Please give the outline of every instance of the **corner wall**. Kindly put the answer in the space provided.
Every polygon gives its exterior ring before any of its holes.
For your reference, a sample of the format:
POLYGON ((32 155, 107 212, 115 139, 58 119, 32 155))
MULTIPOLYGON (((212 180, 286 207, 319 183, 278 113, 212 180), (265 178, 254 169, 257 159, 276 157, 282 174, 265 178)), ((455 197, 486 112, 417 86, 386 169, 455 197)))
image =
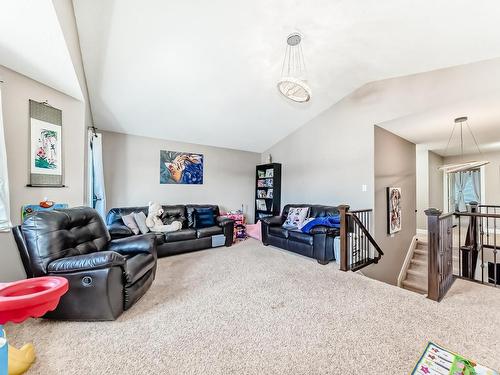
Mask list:
POLYGON ((241 209, 242 205, 248 221, 253 223, 254 211, 254 204, 255 166, 259 164, 261 155, 257 153, 151 138, 112 132, 103 131, 103 153, 105 177, 107 208, 129 206, 145 206, 150 201, 156 201, 163 204, 172 204, 205 203, 216 204, 225 210, 241 209), (160 150, 181 151, 200 153, 204 154, 204 185, 187 185, 159 184, 160 158, 160 150))
MULTIPOLYGON (((8 166, 10 198, 11 221, 13 225, 20 225, 21 205, 37 203, 47 197, 51 200, 68 203, 72 206, 83 205, 84 189, 85 107, 84 103, 6 68, 0 65, 0 76, 5 82, 2 86, 2 102, 8 166), (49 104, 62 110, 63 133, 64 182, 67 187, 63 188, 29 188, 25 185, 29 183, 29 99, 40 101, 48 100, 49 104)), ((0 283, 20 279, 26 276, 11 232, 0 234, 0 283)))
POLYGON ((374 169, 375 203, 374 208, 375 238, 377 242, 384 251, 384 255, 378 264, 367 267, 363 272, 367 276, 395 285, 412 238, 416 233, 416 150, 414 144, 382 128, 375 126, 374 135, 374 169), (387 234, 387 187, 400 187, 402 191, 402 230, 392 235, 387 234))

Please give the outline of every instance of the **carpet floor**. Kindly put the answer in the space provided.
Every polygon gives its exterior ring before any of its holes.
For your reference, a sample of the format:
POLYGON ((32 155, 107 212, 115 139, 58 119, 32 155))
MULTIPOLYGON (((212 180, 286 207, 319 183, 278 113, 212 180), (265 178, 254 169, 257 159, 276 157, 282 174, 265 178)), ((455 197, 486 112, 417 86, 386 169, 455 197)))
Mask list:
POLYGON ((496 369, 500 369, 500 290, 460 280, 456 281, 442 303, 436 303, 417 294, 385 284, 351 272, 340 272, 333 263, 323 267, 313 260, 271 247, 266 247, 251 239, 229 248, 220 248, 159 259, 157 278, 148 293, 133 307, 114 322, 60 322, 37 319, 6 327, 12 344, 19 346, 25 342, 34 341, 38 357, 29 374, 113 375, 174 374, 409 374, 429 340, 496 369))

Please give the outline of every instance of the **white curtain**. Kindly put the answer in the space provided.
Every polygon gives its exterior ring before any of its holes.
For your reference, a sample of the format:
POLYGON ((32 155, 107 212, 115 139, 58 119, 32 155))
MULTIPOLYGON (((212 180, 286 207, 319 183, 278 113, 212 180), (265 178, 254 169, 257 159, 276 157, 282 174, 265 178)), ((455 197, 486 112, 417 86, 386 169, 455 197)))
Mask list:
POLYGON ((481 203, 481 195, 480 176, 480 172, 479 170, 475 170, 470 172, 472 184, 474 195, 474 200, 479 203, 481 203))
POLYGON ((5 139, 3 121, 2 104, 1 89, 0 92, 0 231, 5 232, 10 231, 11 226, 10 215, 9 188, 8 178, 7 159, 5 139))
POLYGON ((98 133, 89 132, 88 165, 89 184, 88 189, 89 194, 88 199, 89 206, 90 206, 97 210, 100 215, 105 219, 106 211, 106 202, 104 181, 104 177, 102 153, 102 134, 98 133))
POLYGON ((455 187, 456 195, 455 206, 455 210, 458 210, 459 212, 463 212, 467 211, 466 203, 465 202, 464 191, 466 186, 467 178, 466 173, 461 172, 457 172, 455 175, 455 187))

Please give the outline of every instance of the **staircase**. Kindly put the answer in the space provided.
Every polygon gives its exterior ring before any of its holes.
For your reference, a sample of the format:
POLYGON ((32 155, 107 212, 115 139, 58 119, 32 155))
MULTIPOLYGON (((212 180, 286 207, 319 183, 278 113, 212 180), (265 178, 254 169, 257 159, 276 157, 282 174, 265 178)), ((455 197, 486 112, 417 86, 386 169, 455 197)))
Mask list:
POLYGON ((418 240, 411 259, 404 279, 401 286, 405 289, 425 295, 427 294, 428 272, 427 264, 428 260, 428 245, 426 241, 418 240))

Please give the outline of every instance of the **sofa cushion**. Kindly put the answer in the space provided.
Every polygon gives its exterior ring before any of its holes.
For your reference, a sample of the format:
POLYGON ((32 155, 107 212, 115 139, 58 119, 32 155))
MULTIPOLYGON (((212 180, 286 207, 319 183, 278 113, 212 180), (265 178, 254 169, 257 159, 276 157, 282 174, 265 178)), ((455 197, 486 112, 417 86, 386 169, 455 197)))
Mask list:
POLYGON ((186 206, 187 223, 189 228, 194 228, 194 213, 196 209, 201 208, 212 208, 214 213, 214 219, 220 215, 219 207, 216 205, 186 205, 185 208, 186 206))
POLYGON ((148 253, 140 253, 127 258, 125 269, 125 280, 127 285, 133 284, 143 276, 151 269, 155 266, 155 259, 153 255, 148 253))
POLYGON ((192 229, 181 229, 183 230, 173 232, 165 233, 164 237, 166 243, 171 242, 183 241, 185 240, 196 239, 196 230, 192 229))
POLYGON ((163 212, 160 217, 160 218, 164 225, 169 225, 176 221, 180 221, 182 224, 182 228, 187 228, 186 210, 184 205, 162 205, 163 212))
POLYGON ((282 238, 288 238, 288 230, 284 228, 275 226, 271 226, 270 228, 269 226, 269 234, 275 236, 282 238))
POLYGON ((125 225, 136 235, 140 233, 140 230, 136 222, 134 217, 134 213, 130 213, 130 214, 122 216, 122 220, 125 225))
POLYGON ((291 207, 288 212, 287 218, 283 225, 283 227, 291 227, 298 228, 302 226, 302 224, 306 219, 308 215, 309 209, 309 207, 291 207))
POLYGON ((201 228, 196 230, 197 232, 197 237, 200 238, 210 237, 214 235, 223 234, 223 230, 221 227, 217 226, 209 226, 211 227, 201 228))
POLYGON ((289 230, 288 233, 288 240, 290 241, 294 241, 299 242, 310 245, 313 245, 313 236, 309 234, 304 233, 299 230, 289 230))
POLYGON ((213 209, 210 207, 206 207, 208 208, 196 208, 194 214, 194 227, 197 229, 202 228, 211 227, 215 225, 215 221, 213 209))
POLYGON ((142 234, 145 234, 149 232, 149 227, 147 227, 146 222, 146 215, 144 214, 145 213, 141 211, 139 212, 134 212, 134 218, 137 225, 137 226, 142 234))

